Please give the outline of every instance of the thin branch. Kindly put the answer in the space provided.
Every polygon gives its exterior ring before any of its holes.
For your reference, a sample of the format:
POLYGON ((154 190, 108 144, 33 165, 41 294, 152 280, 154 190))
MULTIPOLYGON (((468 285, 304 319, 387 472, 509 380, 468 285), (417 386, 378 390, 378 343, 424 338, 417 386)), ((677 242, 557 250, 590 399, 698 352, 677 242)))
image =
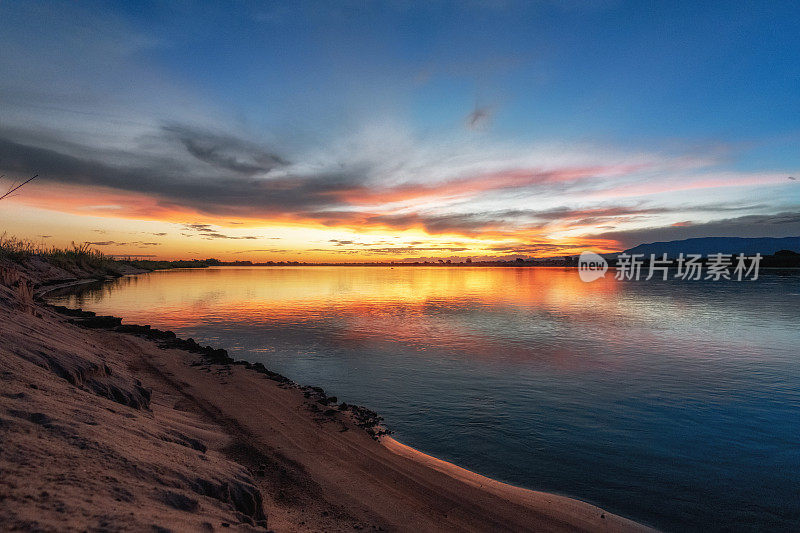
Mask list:
POLYGON ((9 189, 6 193, 1 196, 0 195, 0 200, 10 196, 13 193, 19 189, 23 186, 32 181, 38 177, 38 174, 15 186, 14 187, 12 183, 12 188, 9 189))

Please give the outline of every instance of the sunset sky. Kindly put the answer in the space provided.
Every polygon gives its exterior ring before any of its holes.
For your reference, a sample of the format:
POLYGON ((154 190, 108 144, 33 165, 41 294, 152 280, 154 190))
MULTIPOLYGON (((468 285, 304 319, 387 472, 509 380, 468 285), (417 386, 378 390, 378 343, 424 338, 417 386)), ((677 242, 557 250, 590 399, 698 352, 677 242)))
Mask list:
POLYGON ((4 187, 38 173, 39 178, 0 204, 0 229, 51 246, 84 241, 109 254, 180 258, 322 261, 376 261, 441 258, 537 257, 622 249, 644 242, 707 236, 800 236, 800 6, 795 2, 676 2, 463 0, 412 3, 398 0, 387 2, 169 2, 0 2, 0 170, 4 187))

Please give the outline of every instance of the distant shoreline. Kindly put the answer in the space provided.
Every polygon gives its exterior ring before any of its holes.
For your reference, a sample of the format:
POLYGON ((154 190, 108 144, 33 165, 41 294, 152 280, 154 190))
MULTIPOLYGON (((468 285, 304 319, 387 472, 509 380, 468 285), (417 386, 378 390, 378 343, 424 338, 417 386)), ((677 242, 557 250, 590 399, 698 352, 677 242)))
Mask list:
MULTIPOLYGON (((517 257, 505 260, 473 261, 470 257, 419 261, 419 260, 345 262, 257 261, 246 260, 224 261, 214 258, 183 260, 136 259, 132 256, 106 255, 85 245, 74 245, 71 249, 46 248, 26 240, 10 237, 0 239, 0 264, 6 261, 18 264, 26 264, 28 269, 39 270, 44 266, 61 274, 46 273, 42 282, 64 281, 95 276, 99 279, 149 271, 183 268, 200 268, 230 266, 290 266, 397 267, 401 266, 416 267, 534 267, 579 268, 579 255, 568 255, 543 258, 517 257)), ((759 249, 753 241, 761 242, 770 241, 774 250, 776 246, 773 241, 787 242, 791 248, 794 240, 800 241, 800 237, 783 239, 705 238, 645 244, 620 252, 610 252, 594 256, 613 267, 618 255, 635 253, 640 259, 669 257, 668 263, 658 259, 660 267, 677 268, 678 251, 691 255, 697 255, 701 264, 709 263, 712 253, 698 253, 698 246, 719 246, 733 259, 732 250, 759 249), (736 246, 750 246, 747 248, 732 248, 731 240, 736 241, 736 246), (658 250, 670 250, 670 252, 650 253, 658 250)), ((800 253, 784 248, 769 254, 761 254, 760 268, 800 269, 800 253)), ((751 251, 743 255, 750 257, 756 253, 751 251)))

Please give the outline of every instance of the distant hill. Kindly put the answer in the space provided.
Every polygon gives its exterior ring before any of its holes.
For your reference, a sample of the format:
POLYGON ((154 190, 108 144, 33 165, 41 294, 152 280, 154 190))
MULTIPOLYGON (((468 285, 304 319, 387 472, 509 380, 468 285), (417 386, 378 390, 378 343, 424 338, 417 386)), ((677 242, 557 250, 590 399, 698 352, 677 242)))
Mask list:
POLYGON ((800 237, 768 238, 714 237, 706 237, 672 241, 651 243, 639 245, 624 251, 629 254, 655 254, 659 256, 666 252, 669 258, 676 257, 682 252, 686 254, 699 254, 704 255, 716 253, 753 255, 757 253, 764 255, 770 255, 781 250, 788 250, 800 252, 800 237))

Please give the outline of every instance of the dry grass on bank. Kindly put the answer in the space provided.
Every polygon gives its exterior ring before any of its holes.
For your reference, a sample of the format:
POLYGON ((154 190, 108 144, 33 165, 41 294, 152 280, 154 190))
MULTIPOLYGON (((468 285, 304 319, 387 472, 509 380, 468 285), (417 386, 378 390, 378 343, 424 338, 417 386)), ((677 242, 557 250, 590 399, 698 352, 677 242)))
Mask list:
POLYGON ((73 242, 71 248, 58 248, 54 246, 48 247, 42 244, 38 244, 26 239, 20 239, 3 233, 0 237, 0 259, 6 259, 18 263, 37 256, 51 265, 68 270, 76 268, 96 271, 113 272, 114 259, 93 248, 88 243, 78 244, 73 242))
POLYGON ((13 301, 19 309, 26 313, 33 313, 34 305, 34 285, 24 277, 19 269, 12 267, 0 267, 0 286, 7 288, 11 295, 13 301))
POLYGON ((94 249, 87 243, 77 244, 73 242, 70 248, 60 248, 53 246, 49 246, 26 239, 22 239, 3 233, 0 237, 0 261, 5 259, 14 263, 22 263, 33 258, 37 258, 50 265, 72 272, 79 270, 90 272, 98 272, 112 275, 119 274, 120 266, 148 270, 155 270, 179 268, 203 268, 221 263, 217 259, 191 260, 151 260, 127 258, 114 258, 94 249))

